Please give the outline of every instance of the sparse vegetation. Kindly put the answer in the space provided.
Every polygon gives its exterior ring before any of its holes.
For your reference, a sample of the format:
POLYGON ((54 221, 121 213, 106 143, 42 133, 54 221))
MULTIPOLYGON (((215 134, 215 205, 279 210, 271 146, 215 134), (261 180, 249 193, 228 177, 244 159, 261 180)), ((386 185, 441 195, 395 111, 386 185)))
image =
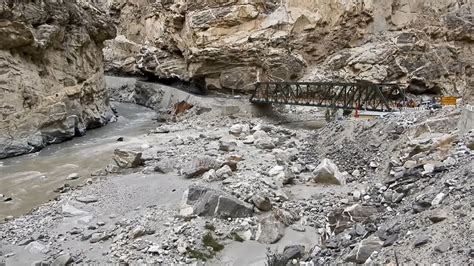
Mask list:
POLYGON ((206 229, 211 231, 215 231, 216 229, 216 227, 211 223, 206 223, 204 227, 206 229))
POLYGON ((212 248, 214 252, 218 252, 224 249, 224 245, 221 244, 217 242, 217 241, 213 236, 211 232, 209 232, 205 234, 202 239, 202 242, 204 245, 212 248))
POLYGON ((212 258, 213 256, 211 254, 207 254, 203 252, 198 250, 191 249, 187 251, 189 252, 188 253, 189 257, 197 259, 203 261, 207 261, 207 260, 212 258))

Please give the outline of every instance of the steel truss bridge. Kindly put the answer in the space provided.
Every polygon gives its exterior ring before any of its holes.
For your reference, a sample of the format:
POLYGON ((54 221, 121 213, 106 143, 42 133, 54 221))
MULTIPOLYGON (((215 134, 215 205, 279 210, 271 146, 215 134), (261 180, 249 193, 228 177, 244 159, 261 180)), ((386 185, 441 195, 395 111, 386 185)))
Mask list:
POLYGON ((397 111, 406 105, 405 91, 396 84, 377 84, 363 81, 354 83, 322 82, 260 82, 256 83, 250 102, 257 104, 281 104, 311 106, 350 110, 361 110, 386 112, 397 111))

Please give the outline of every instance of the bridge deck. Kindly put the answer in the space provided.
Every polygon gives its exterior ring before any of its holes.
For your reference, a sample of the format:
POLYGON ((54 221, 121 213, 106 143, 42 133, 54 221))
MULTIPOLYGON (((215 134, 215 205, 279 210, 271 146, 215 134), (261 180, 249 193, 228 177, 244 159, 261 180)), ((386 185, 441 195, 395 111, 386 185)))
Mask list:
POLYGON ((255 85, 255 89, 250 99, 251 103, 267 103, 297 105, 324 107, 346 109, 352 109, 388 112, 397 110, 406 105, 405 91, 396 84, 375 84, 366 82, 352 83, 322 82, 260 82, 255 85))

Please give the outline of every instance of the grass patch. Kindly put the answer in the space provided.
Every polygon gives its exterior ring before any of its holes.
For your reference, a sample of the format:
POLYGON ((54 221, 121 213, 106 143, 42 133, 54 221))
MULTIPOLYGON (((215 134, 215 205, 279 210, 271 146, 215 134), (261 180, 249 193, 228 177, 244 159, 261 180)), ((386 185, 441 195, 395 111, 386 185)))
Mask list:
POLYGON ((203 261, 207 261, 207 260, 212 258, 212 256, 203 252, 196 250, 191 249, 187 251, 189 256, 189 257, 197 259, 203 261))
POLYGON ((211 223, 206 223, 204 227, 206 229, 211 231, 215 231, 216 229, 216 227, 211 223))
POLYGON ((205 234, 202 239, 202 243, 206 246, 211 247, 215 253, 216 252, 221 251, 223 248, 224 250, 224 245, 221 244, 217 242, 217 240, 213 237, 211 232, 209 232, 205 234))

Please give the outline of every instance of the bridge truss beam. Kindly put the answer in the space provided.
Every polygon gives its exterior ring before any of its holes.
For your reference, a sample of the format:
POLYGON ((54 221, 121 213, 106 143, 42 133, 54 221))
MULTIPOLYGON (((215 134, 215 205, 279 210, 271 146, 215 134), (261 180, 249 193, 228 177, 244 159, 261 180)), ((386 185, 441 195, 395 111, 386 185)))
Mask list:
POLYGON ((363 110, 388 112, 397 110, 406 105, 405 91, 396 84, 375 84, 367 82, 351 83, 323 82, 260 82, 255 84, 255 89, 250 99, 251 103, 269 103, 295 105, 313 106, 351 110, 363 110))

